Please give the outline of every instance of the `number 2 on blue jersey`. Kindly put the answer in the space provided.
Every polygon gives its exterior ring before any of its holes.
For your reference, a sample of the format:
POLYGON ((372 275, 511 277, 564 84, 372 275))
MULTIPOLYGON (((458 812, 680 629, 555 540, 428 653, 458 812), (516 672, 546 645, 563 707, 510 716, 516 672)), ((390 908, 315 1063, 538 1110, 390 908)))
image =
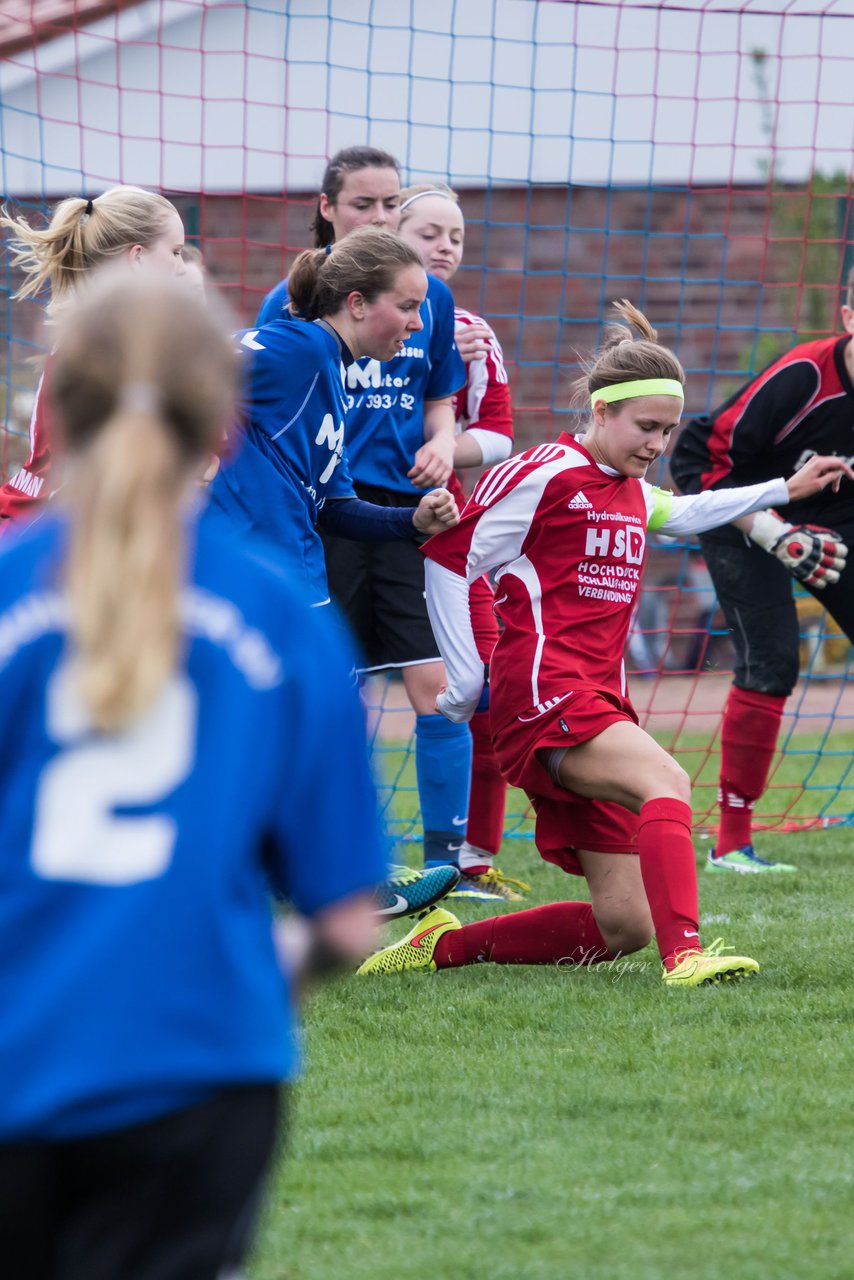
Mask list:
POLYGON ((46 689, 46 733, 62 749, 42 772, 36 798, 31 858, 34 871, 43 878, 103 885, 128 885, 163 875, 172 858, 178 830, 172 818, 164 814, 117 815, 116 808, 152 806, 165 800, 189 775, 195 759, 198 716, 197 692, 185 674, 175 674, 166 682, 152 707, 127 730, 99 737, 93 735, 68 662, 55 669, 46 689))

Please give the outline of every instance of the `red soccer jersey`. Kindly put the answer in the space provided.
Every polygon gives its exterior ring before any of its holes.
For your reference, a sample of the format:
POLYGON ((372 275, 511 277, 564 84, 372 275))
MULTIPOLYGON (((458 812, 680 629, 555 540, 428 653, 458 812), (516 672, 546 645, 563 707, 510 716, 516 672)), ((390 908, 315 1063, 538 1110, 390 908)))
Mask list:
POLYGON ((47 474, 51 461, 50 439, 51 433, 50 417, 44 394, 44 386, 47 364, 37 387, 30 425, 30 451, 26 464, 0 488, 0 518, 19 520, 34 515, 38 505, 48 497, 47 474))
POLYGON ((645 554, 650 490, 638 480, 606 472, 572 436, 563 433, 555 444, 537 446, 488 471, 477 485, 459 525, 425 544, 425 555, 470 581, 493 568, 496 580, 496 609, 505 624, 491 663, 493 696, 491 707, 494 729, 516 717, 539 716, 577 687, 593 687, 624 693, 623 653, 645 554))

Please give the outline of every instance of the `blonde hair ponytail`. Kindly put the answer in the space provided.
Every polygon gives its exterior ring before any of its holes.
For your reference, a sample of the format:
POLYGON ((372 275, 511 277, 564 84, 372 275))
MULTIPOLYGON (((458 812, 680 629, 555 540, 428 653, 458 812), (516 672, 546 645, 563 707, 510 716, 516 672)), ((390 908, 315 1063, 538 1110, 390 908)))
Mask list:
POLYGON ((19 299, 35 296, 48 286, 50 290, 49 314, 55 312, 73 293, 83 276, 102 264, 120 256, 137 243, 147 249, 162 235, 168 214, 178 212, 165 197, 135 186, 121 185, 109 189, 93 200, 71 196, 57 204, 47 228, 33 228, 23 217, 12 218, 4 206, 0 218, 0 226, 9 232, 9 249, 12 266, 23 271, 25 280, 14 296, 19 299))
POLYGON ((179 591, 184 574, 181 496, 186 486, 186 465, 158 414, 120 408, 93 443, 69 490, 72 524, 66 573, 74 639, 77 684, 97 730, 111 730, 136 719, 152 702, 178 661, 180 636, 179 591))
POLYGON ((182 631, 180 595, 185 574, 187 509, 195 474, 217 445, 232 413, 236 390, 236 356, 217 306, 213 315, 186 285, 154 277, 131 280, 125 274, 87 293, 85 302, 69 316, 59 338, 48 381, 70 466, 64 497, 70 517, 69 551, 64 569, 76 681, 95 727, 106 732, 130 724, 150 706, 180 658, 182 631))

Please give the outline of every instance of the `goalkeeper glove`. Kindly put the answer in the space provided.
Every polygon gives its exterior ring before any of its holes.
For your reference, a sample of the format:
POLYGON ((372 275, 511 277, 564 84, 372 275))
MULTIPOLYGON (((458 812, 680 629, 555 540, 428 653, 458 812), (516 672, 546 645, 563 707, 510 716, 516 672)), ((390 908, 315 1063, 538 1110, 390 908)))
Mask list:
POLYGON ((758 512, 748 536, 761 547, 778 558, 793 577, 806 585, 819 589, 837 582, 846 563, 847 547, 838 533, 822 527, 809 525, 790 525, 771 510, 758 512))

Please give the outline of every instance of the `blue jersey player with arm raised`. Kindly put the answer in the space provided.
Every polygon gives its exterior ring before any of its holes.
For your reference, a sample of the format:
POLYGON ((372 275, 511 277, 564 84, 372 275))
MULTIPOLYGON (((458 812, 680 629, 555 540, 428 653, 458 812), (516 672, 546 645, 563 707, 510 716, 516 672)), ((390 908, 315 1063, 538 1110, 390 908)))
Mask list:
POLYGON ((63 494, 28 531, 6 540, 0 571, 0 960, 3 976, 0 1035, 6 1082, 0 1098, 0 1228, 5 1272, 35 1280, 74 1275, 93 1280, 212 1277, 239 1266, 260 1183, 273 1149, 281 1087, 296 1068, 286 979, 276 962, 270 887, 302 912, 324 957, 355 961, 371 947, 375 886, 386 870, 361 710, 348 678, 350 659, 325 610, 310 610, 307 587, 195 516, 196 480, 234 407, 236 359, 224 325, 180 284, 123 275, 96 285, 60 330, 50 388, 59 439, 69 462, 63 494), (332 782, 328 766, 330 742, 341 765, 332 782))
MULTIPOLYGON (((469 727, 450 724, 435 712, 436 698, 446 676, 426 611, 423 562, 415 543, 400 541, 383 545, 338 536, 339 530, 323 529, 330 590, 347 614, 365 655, 364 671, 399 670, 416 717, 415 760, 424 831, 424 854, 427 865, 456 862, 466 832, 472 752, 469 727)), ((402 349, 388 357, 373 353, 348 365, 345 389, 348 397, 347 454, 356 495, 399 515, 417 505, 422 490, 447 483, 454 465, 455 433, 454 395, 466 382, 465 368, 454 343, 454 301, 445 283, 430 274, 420 309, 421 326, 410 334, 402 349)), ((337 153, 326 167, 313 226, 317 246, 338 249, 362 233, 365 224, 396 230, 400 220, 400 182, 398 162, 388 153, 368 147, 351 147, 337 153)), ((258 322, 280 314, 293 294, 294 272, 265 298, 258 322)))

